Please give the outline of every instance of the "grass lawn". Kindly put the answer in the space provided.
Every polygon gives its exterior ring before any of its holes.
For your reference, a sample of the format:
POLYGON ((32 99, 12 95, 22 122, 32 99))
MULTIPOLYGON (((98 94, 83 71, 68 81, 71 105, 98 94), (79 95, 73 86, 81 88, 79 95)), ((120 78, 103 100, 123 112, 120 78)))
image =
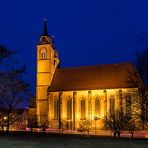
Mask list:
POLYGON ((64 135, 41 133, 30 133, 14 132, 16 133, 4 134, 0 134, 0 148, 148 148, 148 139, 135 139, 133 140, 125 138, 120 139, 116 139, 107 137, 89 137, 73 135, 64 135))

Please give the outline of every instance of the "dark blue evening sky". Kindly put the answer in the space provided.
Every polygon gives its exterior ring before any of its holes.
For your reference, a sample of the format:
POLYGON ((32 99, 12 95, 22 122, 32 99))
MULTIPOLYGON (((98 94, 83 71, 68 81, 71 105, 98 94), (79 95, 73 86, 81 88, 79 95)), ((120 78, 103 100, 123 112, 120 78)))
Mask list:
POLYGON ((20 50, 18 56, 20 63, 28 66, 28 72, 26 75, 27 80, 32 83, 32 88, 35 93, 36 53, 36 45, 39 41, 39 38, 43 31, 43 20, 45 16, 47 18, 48 30, 49 34, 54 35, 55 39, 56 49, 58 50, 62 68, 63 67, 69 67, 110 63, 125 62, 129 61, 134 62, 134 55, 137 50, 143 48, 144 44, 140 43, 139 39, 143 32, 148 31, 148 0, 0 0, 0 44, 9 47, 7 48, 20 50))

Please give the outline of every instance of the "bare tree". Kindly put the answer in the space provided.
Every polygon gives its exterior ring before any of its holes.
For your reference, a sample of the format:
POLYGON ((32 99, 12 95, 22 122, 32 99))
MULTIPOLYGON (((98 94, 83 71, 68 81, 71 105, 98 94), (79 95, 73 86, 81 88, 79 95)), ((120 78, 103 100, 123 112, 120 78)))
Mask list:
POLYGON ((10 50, 8 49, 4 46, 0 46, 0 63, 4 60, 8 58, 9 58, 13 57, 11 56, 17 53, 17 50, 10 50))
POLYGON ((133 105, 136 111, 135 114, 141 121, 142 125, 142 129, 143 129, 148 126, 148 84, 147 86, 148 78, 148 60, 147 62, 148 55, 148 51, 146 51, 142 53, 137 53, 137 68, 136 68, 133 66, 132 68, 128 69, 128 75, 126 81, 126 82, 130 88, 133 88, 132 93, 133 95, 134 93, 133 101, 133 105))
POLYGON ((148 48, 145 48, 145 50, 141 52, 137 52, 136 57, 137 61, 136 62, 136 66, 142 82, 143 84, 142 88, 141 86, 137 87, 139 88, 139 102, 141 110, 140 119, 141 117, 142 125, 143 130, 145 127, 145 125, 148 129, 148 48))
MULTIPOLYGON (((22 76, 25 72, 25 67, 23 66, 19 68, 17 68, 15 67, 16 63, 13 63, 17 61, 16 60, 12 60, 13 59, 12 56, 15 52, 15 51, 8 50, 8 49, 2 46, 0 49, 1 67, 2 67, 0 70, 0 110, 2 117, 3 120, 4 116, 6 117, 6 120, 5 120, 7 128, 7 131, 9 131, 9 129, 11 121, 11 117, 13 114, 16 108, 23 102, 30 97, 29 89, 29 85, 23 80, 22 76), (9 57, 10 61, 7 61, 6 63, 6 67, 3 67, 4 64, 5 66, 5 59, 8 59, 9 57)), ((3 124, 2 125, 3 127, 3 124)))
POLYGON ((24 102, 25 100, 29 98, 29 94, 28 91, 29 85, 24 82, 21 78, 23 71, 19 70, 15 70, 15 71, 6 72, 2 73, 0 73, 0 100, 1 104, 0 105, 3 113, 7 118, 7 131, 9 131, 10 122, 11 116, 20 103, 24 102))
POLYGON ((122 110, 115 110, 113 115, 108 114, 107 118, 107 122, 105 117, 105 122, 107 123, 107 127, 111 130, 115 138, 116 138, 117 134, 120 139, 120 135, 122 131, 124 128, 124 115, 122 110))
POLYGON ((132 140, 133 139, 135 130, 137 130, 135 119, 127 115, 124 117, 124 130, 127 130, 131 135, 132 140))

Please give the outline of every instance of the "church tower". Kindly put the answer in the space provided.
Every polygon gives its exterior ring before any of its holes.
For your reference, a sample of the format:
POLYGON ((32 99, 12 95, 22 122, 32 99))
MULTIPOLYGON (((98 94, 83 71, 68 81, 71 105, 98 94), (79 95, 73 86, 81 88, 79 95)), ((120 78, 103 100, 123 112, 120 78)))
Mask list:
POLYGON ((41 35, 39 44, 37 44, 37 79, 36 92, 37 116, 37 120, 39 125, 43 124, 43 123, 48 121, 47 116, 48 109, 47 90, 49 86, 50 86, 56 69, 59 63, 58 54, 56 50, 54 48, 53 37, 51 37, 48 33, 47 28, 46 17, 44 20, 44 27, 43 34, 41 35))

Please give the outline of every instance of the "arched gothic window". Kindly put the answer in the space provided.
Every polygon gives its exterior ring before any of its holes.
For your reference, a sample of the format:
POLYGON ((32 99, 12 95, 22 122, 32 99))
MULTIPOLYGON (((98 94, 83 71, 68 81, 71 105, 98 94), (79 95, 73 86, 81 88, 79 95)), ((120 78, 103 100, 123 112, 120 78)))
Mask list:
POLYGON ((100 102, 99 97, 96 97, 95 100, 95 116, 96 114, 99 118, 100 114, 100 102))
POLYGON ((110 98, 110 115, 113 116, 114 115, 115 107, 115 98, 116 97, 112 96, 110 98))
POLYGON ((46 59, 46 53, 47 52, 43 51, 41 53, 41 59, 46 59))
POLYGON ((126 95, 126 113, 127 115, 131 115, 131 96, 130 95, 126 95))
POLYGON ((46 48, 42 48, 40 51, 40 59, 46 59, 47 57, 47 52, 46 48))
POLYGON ((67 119, 71 120, 72 118, 72 99, 70 98, 68 98, 67 103, 67 119))
POLYGON ((86 113, 85 100, 83 97, 81 100, 81 119, 85 119, 86 113))
POLYGON ((58 119, 59 115, 59 103, 58 99, 55 99, 54 102, 54 119, 58 119))

